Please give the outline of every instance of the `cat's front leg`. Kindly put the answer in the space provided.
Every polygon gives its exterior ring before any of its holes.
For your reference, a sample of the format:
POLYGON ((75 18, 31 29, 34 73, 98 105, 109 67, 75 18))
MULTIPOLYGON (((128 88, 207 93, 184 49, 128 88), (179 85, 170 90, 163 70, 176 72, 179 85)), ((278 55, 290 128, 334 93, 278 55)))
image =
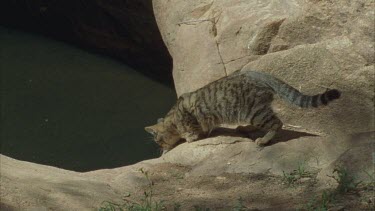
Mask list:
POLYGON ((197 133, 186 133, 182 135, 182 139, 183 138, 189 143, 196 141, 200 138, 200 135, 197 133))

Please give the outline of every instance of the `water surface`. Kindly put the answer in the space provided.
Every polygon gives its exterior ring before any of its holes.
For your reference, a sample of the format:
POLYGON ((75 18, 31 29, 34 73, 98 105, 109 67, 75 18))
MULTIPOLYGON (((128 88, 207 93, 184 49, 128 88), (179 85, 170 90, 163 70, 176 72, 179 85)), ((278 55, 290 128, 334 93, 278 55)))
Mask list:
POLYGON ((158 147, 150 140, 150 136, 142 129, 147 125, 153 124, 157 118, 164 116, 175 101, 175 93, 172 89, 147 78, 125 65, 108 58, 89 53, 66 44, 35 35, 15 31, 0 27, 0 66, 2 75, 1 84, 1 120, 1 153, 14 158, 79 171, 84 171, 128 165, 138 161, 155 157, 159 155, 158 147))

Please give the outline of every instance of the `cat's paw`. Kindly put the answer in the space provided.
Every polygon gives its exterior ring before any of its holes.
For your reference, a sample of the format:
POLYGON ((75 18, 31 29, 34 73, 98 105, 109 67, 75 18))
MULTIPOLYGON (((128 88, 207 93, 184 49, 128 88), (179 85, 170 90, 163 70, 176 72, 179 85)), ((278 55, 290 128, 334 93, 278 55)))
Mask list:
POLYGON ((199 136, 197 135, 189 135, 189 136, 185 138, 186 142, 190 143, 195 141, 199 139, 199 136))
POLYGON ((257 138, 255 141, 255 143, 259 146, 263 146, 268 143, 268 140, 266 140, 262 138, 257 138))
POLYGON ((191 138, 186 138, 186 142, 190 143, 195 141, 195 139, 191 138))
POLYGON ((163 155, 170 151, 169 149, 163 149, 162 151, 162 155, 163 155))

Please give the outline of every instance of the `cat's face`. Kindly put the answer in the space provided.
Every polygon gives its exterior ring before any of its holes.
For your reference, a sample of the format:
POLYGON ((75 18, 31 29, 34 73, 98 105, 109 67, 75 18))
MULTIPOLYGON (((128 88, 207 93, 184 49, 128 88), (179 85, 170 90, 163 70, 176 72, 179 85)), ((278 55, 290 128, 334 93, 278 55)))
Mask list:
POLYGON ((161 119, 159 119, 157 124, 151 126, 145 127, 145 130, 149 133, 153 135, 155 141, 158 145, 162 147, 164 153, 174 148, 181 139, 181 138, 176 129, 171 126, 171 125, 166 123, 161 119))

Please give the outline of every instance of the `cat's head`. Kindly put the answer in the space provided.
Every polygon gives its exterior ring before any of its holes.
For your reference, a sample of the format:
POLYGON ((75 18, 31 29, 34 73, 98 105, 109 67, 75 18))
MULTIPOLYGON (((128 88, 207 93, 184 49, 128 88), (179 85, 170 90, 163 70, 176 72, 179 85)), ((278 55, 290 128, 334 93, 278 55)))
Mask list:
POLYGON ((163 153, 167 152, 173 148, 180 142, 181 138, 174 125, 170 124, 163 119, 159 119, 157 123, 157 124, 151 126, 145 127, 145 130, 149 133, 154 136, 154 141, 163 149, 163 153))

